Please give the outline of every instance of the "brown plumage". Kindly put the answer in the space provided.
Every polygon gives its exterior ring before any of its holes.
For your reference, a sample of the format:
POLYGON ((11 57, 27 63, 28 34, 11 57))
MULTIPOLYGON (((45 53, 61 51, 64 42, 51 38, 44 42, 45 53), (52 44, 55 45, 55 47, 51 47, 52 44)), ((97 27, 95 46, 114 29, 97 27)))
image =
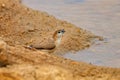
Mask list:
POLYGON ((27 47, 31 48, 42 49, 51 50, 49 49, 54 49, 54 48, 59 46, 61 42, 63 35, 65 31, 64 29, 60 29, 60 30, 55 31, 52 37, 53 38, 49 38, 45 40, 44 39, 41 43, 35 44, 33 44, 27 47))

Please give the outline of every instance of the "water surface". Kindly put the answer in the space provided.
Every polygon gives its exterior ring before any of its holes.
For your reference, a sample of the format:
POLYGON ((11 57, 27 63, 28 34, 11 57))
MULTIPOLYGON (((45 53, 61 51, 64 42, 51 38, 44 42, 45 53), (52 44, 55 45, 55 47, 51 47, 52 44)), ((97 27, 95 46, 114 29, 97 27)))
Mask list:
POLYGON ((34 9, 43 11, 47 12, 52 15, 60 19, 68 21, 82 28, 90 31, 94 33, 95 34, 102 36, 106 38, 106 41, 100 42, 99 41, 97 42, 92 46, 88 49, 77 52, 77 54, 73 54, 69 53, 70 54, 65 54, 64 57, 79 61, 82 61, 90 63, 97 65, 107 66, 112 67, 116 67, 120 68, 120 1, 118 0, 79 0, 40 0, 23 0, 23 3, 28 6, 34 9))

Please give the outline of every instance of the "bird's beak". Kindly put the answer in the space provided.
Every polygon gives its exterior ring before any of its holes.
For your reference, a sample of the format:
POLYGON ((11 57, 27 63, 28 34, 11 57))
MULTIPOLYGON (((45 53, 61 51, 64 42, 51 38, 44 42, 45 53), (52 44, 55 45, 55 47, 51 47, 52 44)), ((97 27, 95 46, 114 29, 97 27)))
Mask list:
POLYGON ((62 32, 65 33, 65 31, 66 30, 62 29, 62 32))

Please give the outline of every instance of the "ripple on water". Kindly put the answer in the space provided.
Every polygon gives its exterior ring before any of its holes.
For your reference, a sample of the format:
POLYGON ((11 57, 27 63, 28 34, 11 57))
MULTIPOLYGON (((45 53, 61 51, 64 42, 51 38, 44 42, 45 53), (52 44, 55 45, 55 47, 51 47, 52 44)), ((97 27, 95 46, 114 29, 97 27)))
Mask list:
POLYGON ((72 4, 81 3, 85 1, 86 0, 65 0, 65 3, 68 4, 72 4))

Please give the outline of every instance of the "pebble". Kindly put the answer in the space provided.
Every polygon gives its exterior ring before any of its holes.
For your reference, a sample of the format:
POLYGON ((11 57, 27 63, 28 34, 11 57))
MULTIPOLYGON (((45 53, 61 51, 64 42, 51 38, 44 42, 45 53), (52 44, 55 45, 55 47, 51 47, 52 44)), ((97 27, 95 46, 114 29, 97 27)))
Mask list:
POLYGON ((0 5, 4 8, 5 6, 5 4, 0 5))

